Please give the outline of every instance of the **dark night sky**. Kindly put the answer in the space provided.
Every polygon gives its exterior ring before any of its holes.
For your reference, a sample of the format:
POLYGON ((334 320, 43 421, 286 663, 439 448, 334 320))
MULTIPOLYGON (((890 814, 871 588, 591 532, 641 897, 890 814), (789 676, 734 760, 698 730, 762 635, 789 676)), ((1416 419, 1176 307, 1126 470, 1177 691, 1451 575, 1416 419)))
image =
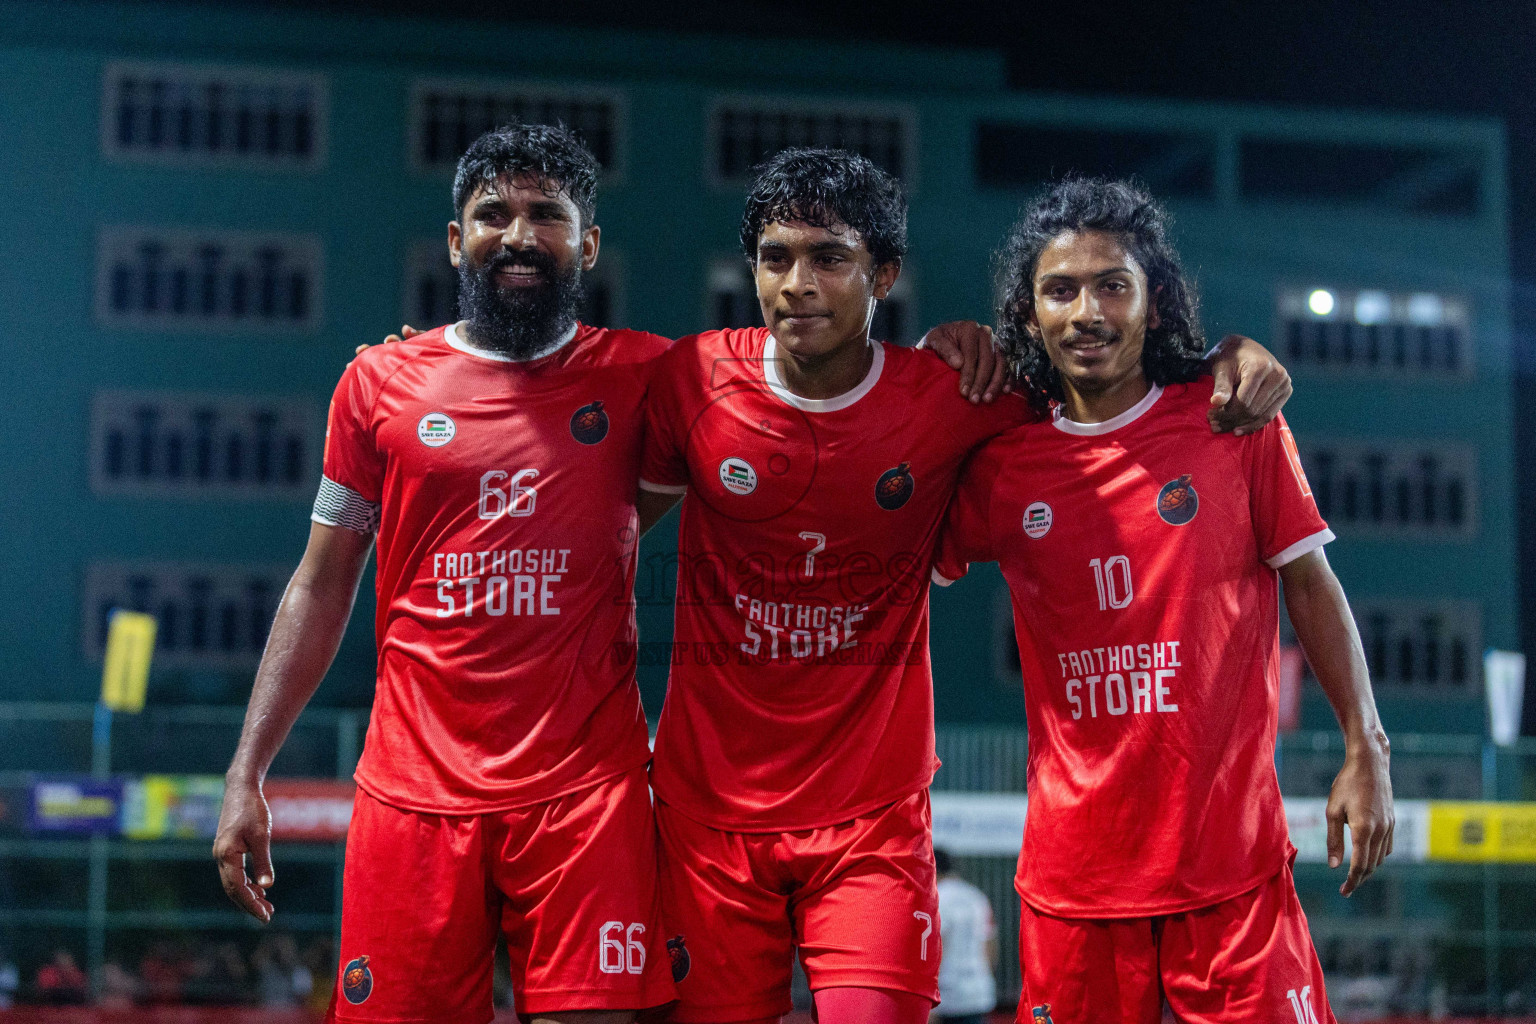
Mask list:
MULTIPOLYGON (((1481 114, 1502 117, 1508 126, 1518 382, 1516 451, 1532 453, 1518 469, 1520 479, 1525 650, 1536 651, 1536 59, 1536 0, 1484 2, 1289 0, 1285 3, 1225 2, 1054 4, 998 0, 987 4, 956 0, 889 0, 876 4, 813 0, 663 0, 569 0, 547 8, 469 0, 320 0, 333 9, 391 14, 450 14, 468 18, 527 19, 552 25, 757 34, 765 41, 763 79, 771 83, 773 38, 883 41, 1003 48, 1014 88, 1091 95, 1149 96, 1386 110, 1481 114)), ((315 6, 314 0, 264 0, 275 5, 315 6)), ((1536 701, 1527 701, 1529 730, 1536 722, 1536 701)))

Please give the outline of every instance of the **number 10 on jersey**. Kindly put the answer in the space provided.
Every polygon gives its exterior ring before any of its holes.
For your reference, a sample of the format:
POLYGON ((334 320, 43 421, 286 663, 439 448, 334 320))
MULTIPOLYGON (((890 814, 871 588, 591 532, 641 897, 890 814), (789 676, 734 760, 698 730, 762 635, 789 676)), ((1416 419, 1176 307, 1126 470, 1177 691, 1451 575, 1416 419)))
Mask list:
POLYGON ((1105 560, 1097 558, 1090 560, 1097 591, 1098 604, 1100 611, 1124 609, 1132 602, 1133 589, 1130 562, 1127 556, 1117 555, 1105 560))

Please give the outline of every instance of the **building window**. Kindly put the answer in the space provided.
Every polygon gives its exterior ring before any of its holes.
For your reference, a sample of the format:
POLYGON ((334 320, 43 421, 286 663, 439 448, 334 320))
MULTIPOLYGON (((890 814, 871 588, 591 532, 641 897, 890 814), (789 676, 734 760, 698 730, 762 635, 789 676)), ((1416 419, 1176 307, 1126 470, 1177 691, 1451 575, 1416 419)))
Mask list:
POLYGON ((315 236, 169 229, 110 228, 102 232, 98 252, 96 303, 99 319, 109 327, 309 329, 320 324, 321 245, 315 236))
MULTIPOLYGON (((721 257, 711 265, 709 277, 709 295, 707 321, 712 329, 760 327, 763 322, 754 280, 746 262, 738 257, 721 257)), ((913 288, 911 272, 904 271, 887 299, 877 303, 870 331, 870 337, 903 345, 913 345, 920 337, 913 314, 913 288)))
POLYGON ((1057 180, 1070 173, 1117 178, 1137 177, 1157 196, 1183 198, 1214 198, 1218 146, 1213 136, 1168 132, 1070 128, 1011 122, 984 121, 977 124, 975 135, 975 171, 978 183, 987 188, 1032 189, 1057 180))
POLYGON ((424 79, 414 85, 410 123, 412 160, 417 169, 431 172, 452 171, 470 143, 488 130, 514 122, 544 124, 563 123, 579 136, 611 178, 621 163, 622 95, 614 90, 557 88, 514 84, 482 84, 424 79))
MULTIPOLYGON (((422 330, 458 321, 458 273, 449 261, 446 244, 442 240, 418 243, 411 248, 407 261, 404 303, 404 322, 422 330)), ((622 294, 623 254, 604 247, 594 271, 583 275, 584 295, 579 317, 581 322, 591 326, 615 328, 629 326, 623 323, 622 294)))
POLYGON ((112 610, 119 608, 150 613, 158 619, 155 656, 156 668, 232 670, 254 668, 260 659, 277 605, 291 572, 291 567, 189 565, 169 563, 93 565, 87 571, 83 597, 84 653, 87 660, 102 660, 112 610))
POLYGON ((128 63, 112 63, 106 67, 103 92, 102 145, 108 156, 197 165, 218 164, 313 170, 324 163, 327 104, 327 82, 321 75, 240 68, 128 63))
POLYGON ((1475 216, 1480 205, 1484 156, 1477 150, 1447 146, 1365 142, 1345 142, 1249 137, 1239 140, 1240 190, 1244 200, 1350 204, 1396 214, 1475 216))
POLYGON ((1349 371, 1373 371, 1395 375, 1464 374, 1472 372, 1470 310, 1464 299, 1431 293, 1394 293, 1381 290, 1349 290, 1315 287, 1282 289, 1277 300, 1276 344, 1290 366, 1349 371))
POLYGON ((1477 451, 1471 446, 1434 443, 1347 441, 1306 441, 1300 446, 1305 471, 1321 514, 1342 536, 1409 536, 1427 539, 1461 539, 1475 534, 1477 522, 1477 451))
POLYGON ((905 180, 910 191, 915 147, 915 114, 904 108, 889 106, 846 105, 818 102, 734 99, 717 101, 710 114, 710 173, 716 181, 733 182, 748 176, 755 165, 787 147, 844 148, 861 154, 887 171, 905 180))
MULTIPOLYGON (((1373 684, 1442 693, 1471 691, 1481 679, 1482 634, 1480 608, 1476 602, 1405 601, 1358 599, 1350 601, 1373 684)), ((1288 643, 1295 642, 1288 618, 1283 620, 1282 633, 1288 643)), ((1305 670, 1312 679, 1310 667, 1305 670)))
POLYGON ((307 400, 102 391, 93 400, 91 434, 91 487, 97 496, 217 497, 304 500, 311 498, 320 471, 323 425, 318 410, 307 400))

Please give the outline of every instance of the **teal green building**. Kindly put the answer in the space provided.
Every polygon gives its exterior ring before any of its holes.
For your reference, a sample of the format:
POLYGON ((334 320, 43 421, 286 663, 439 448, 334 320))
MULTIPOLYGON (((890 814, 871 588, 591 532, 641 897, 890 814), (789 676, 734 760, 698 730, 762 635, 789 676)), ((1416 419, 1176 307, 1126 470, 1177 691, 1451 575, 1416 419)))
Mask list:
MULTIPOLYGON (((754 161, 786 144, 847 144, 902 175, 910 189, 912 255, 879 327, 901 341, 944 319, 989 317, 989 256, 1029 192, 1065 170, 1139 175, 1173 208, 1182 255, 1200 283, 1209 333, 1246 332, 1266 342, 1290 365, 1298 390, 1288 410, 1324 510, 1340 537, 1329 552, 1354 602, 1390 727, 1479 731, 1481 650, 1516 642, 1506 210, 1502 127, 1487 121, 1012 94, 999 55, 870 45, 842 47, 205 7, 12 3, 0 31, 8 87, 0 98, 9 256, 0 267, 10 405, 29 427, 5 455, 6 564, 24 591, 12 605, 6 693, 13 698, 92 698, 106 608, 125 603, 162 615, 153 701, 240 702, 273 608, 304 541, 330 389, 355 344, 452 317, 453 280, 443 256, 452 164, 468 139, 500 120, 561 118, 581 131, 606 168, 598 215, 605 237, 589 318, 678 335, 756 316, 734 239, 745 175, 754 161)), ((934 641, 941 718, 967 722, 1018 721, 1021 711, 997 578, 936 598, 934 641)), ((365 606, 321 698, 366 703, 372 663, 365 606)), ((665 585, 641 570, 646 640, 666 640, 665 585)), ((1315 696, 1305 710, 1308 725, 1329 724, 1315 696)), ((654 576, 666 543, 647 542, 654 576)))

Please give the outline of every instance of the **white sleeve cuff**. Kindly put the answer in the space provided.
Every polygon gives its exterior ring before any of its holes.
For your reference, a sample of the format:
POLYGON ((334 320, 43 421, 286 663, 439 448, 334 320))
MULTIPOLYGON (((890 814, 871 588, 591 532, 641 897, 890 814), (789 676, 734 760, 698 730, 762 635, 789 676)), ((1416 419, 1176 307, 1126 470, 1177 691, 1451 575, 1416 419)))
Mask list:
POLYGON ((940 573, 936 567, 931 570, 931 582, 935 585, 942 587, 949 587, 955 580, 949 578, 940 573))
POLYGON ((671 485, 655 483, 642 478, 638 481, 640 489, 654 493, 679 495, 687 493, 687 485, 671 485))
POLYGON ((1265 565, 1277 570, 1292 561, 1315 550, 1336 539, 1332 531, 1326 528, 1291 545, 1275 555, 1265 560, 1265 565))

